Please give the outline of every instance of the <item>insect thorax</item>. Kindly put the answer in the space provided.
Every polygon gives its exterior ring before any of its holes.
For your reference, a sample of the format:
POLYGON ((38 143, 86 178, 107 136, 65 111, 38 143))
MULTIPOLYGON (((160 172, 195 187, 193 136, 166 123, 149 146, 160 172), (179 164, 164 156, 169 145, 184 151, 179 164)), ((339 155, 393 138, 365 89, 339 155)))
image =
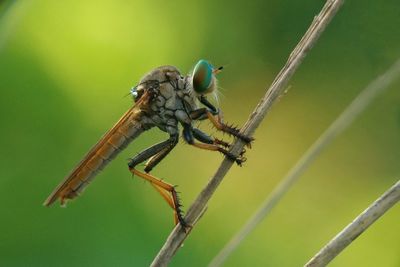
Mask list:
POLYGON ((191 123, 189 116, 190 111, 197 109, 197 102, 196 97, 190 85, 189 78, 181 76, 180 72, 174 66, 164 66, 155 69, 146 75, 140 82, 136 89, 139 96, 143 95, 146 90, 151 96, 148 103, 149 107, 145 113, 144 119, 146 123, 147 127, 156 126, 162 130, 171 134, 178 134, 178 122, 191 123))

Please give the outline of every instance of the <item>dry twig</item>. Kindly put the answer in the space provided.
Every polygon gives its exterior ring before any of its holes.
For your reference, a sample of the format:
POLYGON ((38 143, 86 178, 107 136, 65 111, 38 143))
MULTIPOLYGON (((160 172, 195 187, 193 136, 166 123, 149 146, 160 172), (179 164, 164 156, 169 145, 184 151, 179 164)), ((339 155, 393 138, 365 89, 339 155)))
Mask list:
MULTIPOLYGON (((299 43, 291 54, 288 60, 271 85, 266 94, 261 100, 247 121, 241 132, 246 135, 251 136, 269 111, 275 101, 283 92, 288 82, 302 62, 308 52, 316 42, 321 34, 334 16, 341 5, 343 0, 328 0, 319 14, 314 19, 311 25, 299 43)), ((207 203, 226 174, 231 167, 233 163, 230 159, 224 159, 220 166, 214 175, 189 209, 185 218, 188 224, 194 226, 194 222, 204 209, 207 203)), ((167 266, 173 256, 180 247, 189 233, 178 224, 171 233, 165 243, 150 266, 167 266)), ((231 153, 238 155, 242 150, 245 144, 240 140, 235 140, 232 146, 231 153)))

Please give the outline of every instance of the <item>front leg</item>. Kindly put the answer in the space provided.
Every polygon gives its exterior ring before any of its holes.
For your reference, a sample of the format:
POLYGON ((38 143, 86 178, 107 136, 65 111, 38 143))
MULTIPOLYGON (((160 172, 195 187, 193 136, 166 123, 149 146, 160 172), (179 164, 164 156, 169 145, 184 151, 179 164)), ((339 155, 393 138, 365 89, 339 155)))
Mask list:
POLYGON ((207 113, 207 111, 214 115, 220 115, 220 110, 218 109, 207 100, 205 96, 201 95, 198 99, 201 103, 207 107, 208 108, 201 108, 190 112, 190 116, 192 120, 203 120, 208 118, 207 113))
POLYGON ((235 162, 236 162, 240 167, 245 160, 246 160, 241 153, 239 157, 236 156, 228 151, 224 148, 214 143, 213 139, 204 133, 203 133, 199 130, 197 128, 196 134, 203 143, 201 143, 195 142, 194 138, 195 134, 194 133, 194 129, 191 125, 185 124, 184 123, 183 136, 184 140, 189 144, 195 147, 202 149, 213 151, 217 151, 225 155, 226 157, 235 162), (202 134, 201 136, 197 135, 201 132, 202 134))
POLYGON ((193 128, 192 131, 194 138, 200 141, 201 142, 208 144, 212 144, 219 145, 225 148, 229 148, 230 146, 230 144, 221 140, 210 136, 200 130, 196 128, 193 128))
POLYGON ((199 98, 199 101, 204 105, 209 108, 210 112, 211 112, 215 115, 216 115, 220 112, 219 111, 214 105, 209 102, 207 98, 203 95, 202 94, 199 98))
MULTIPOLYGON (((227 149, 230 148, 230 144, 221 140, 210 136, 199 129, 193 127, 192 129, 193 137, 199 141, 206 144, 211 144, 223 147, 227 149)), ((246 151, 244 148, 240 154, 242 161, 245 161, 245 157, 243 157, 246 151)))
POLYGON ((240 133, 239 129, 236 127, 230 126, 226 124, 222 121, 222 118, 219 111, 216 115, 208 109, 206 108, 201 108, 196 110, 195 110, 190 113, 190 116, 192 120, 198 120, 209 119, 216 128, 216 129, 229 134, 238 138, 245 142, 250 148, 251 144, 251 143, 254 139, 251 137, 246 136, 240 133), (217 118, 214 116, 217 115, 217 118))

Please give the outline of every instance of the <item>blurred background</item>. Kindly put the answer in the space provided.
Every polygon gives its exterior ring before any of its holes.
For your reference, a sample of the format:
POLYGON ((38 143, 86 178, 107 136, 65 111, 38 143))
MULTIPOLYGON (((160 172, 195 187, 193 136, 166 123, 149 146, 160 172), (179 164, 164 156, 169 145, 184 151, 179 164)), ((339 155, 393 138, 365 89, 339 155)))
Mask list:
MULTIPOLYGON (((131 97, 124 97, 145 73, 157 66, 171 64, 187 74, 202 57, 226 68, 219 76, 221 96, 220 103, 226 121, 242 125, 322 6, 324 1, 217 1, 31 1, 0 1, 0 116, 1 120, 0 157, 0 266, 148 266, 173 227, 172 211, 150 185, 130 175, 126 167, 127 159, 143 149, 166 138, 166 134, 154 129, 144 134, 133 143, 98 176, 81 197, 63 209, 57 204, 49 208, 42 207, 43 201, 105 131, 109 129, 132 104, 131 97)), ((396 0, 368 1, 355 0, 346 2, 310 53, 288 86, 288 92, 274 107, 256 133, 253 148, 247 152, 248 162, 241 168, 233 167, 209 204, 208 210, 172 262, 170 266, 205 266, 242 225, 301 155, 366 85, 390 66, 400 55, 400 6, 396 0)), ((400 177, 400 81, 376 100, 349 129, 332 143, 311 166, 268 218, 252 233, 224 266, 301 266, 329 240, 400 177)), ((398 204, 332 262, 331 266, 400 266, 400 207, 398 204)), ((178 186, 186 210, 222 161, 221 155, 195 149, 182 143, 154 170, 154 174, 178 186)), ((207 122, 200 127, 214 134, 207 122)))

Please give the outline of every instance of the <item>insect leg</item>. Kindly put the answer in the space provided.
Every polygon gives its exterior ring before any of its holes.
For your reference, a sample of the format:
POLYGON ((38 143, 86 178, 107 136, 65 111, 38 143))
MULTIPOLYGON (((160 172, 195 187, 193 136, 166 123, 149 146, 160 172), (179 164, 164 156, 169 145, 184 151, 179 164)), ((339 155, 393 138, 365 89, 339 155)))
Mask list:
POLYGON ((200 120, 209 119, 216 128, 217 129, 221 131, 229 134, 241 139, 241 140, 245 142, 250 146, 250 145, 253 140, 253 138, 241 134, 238 128, 231 126, 228 125, 223 122, 220 113, 215 114, 215 113, 211 111, 206 108, 201 108, 191 112, 190 115, 191 119, 196 120, 200 120), (217 115, 217 118, 214 116, 217 115))
POLYGON ((246 136, 240 133, 239 129, 235 127, 231 126, 228 125, 223 122, 221 116, 218 115, 217 118, 210 112, 207 112, 207 116, 208 118, 218 130, 219 130, 234 136, 240 139, 250 145, 254 138, 246 136))
MULTIPOLYGON (((203 143, 217 145, 223 147, 227 149, 230 147, 230 144, 224 141, 214 137, 210 136, 199 129, 195 128, 192 129, 192 130, 194 138, 203 143)), ((240 154, 240 155, 242 158, 242 160, 245 160, 245 157, 243 157, 246 152, 246 150, 244 147, 242 151, 240 154)))
POLYGON ((150 182, 152 186, 156 189, 168 204, 175 212, 174 216, 176 223, 180 222, 183 226, 187 226, 183 218, 181 207, 177 193, 175 190, 174 186, 171 185, 147 173, 156 165, 173 149, 178 142, 180 136, 176 135, 171 135, 169 139, 163 142, 157 144, 139 153, 138 155, 131 159, 128 165, 130 170, 133 174, 146 180, 150 182), (145 173, 139 171, 135 169, 135 166, 143 162, 150 158, 150 159, 145 168, 145 173))
POLYGON ((213 114, 217 115, 219 111, 218 110, 215 106, 210 103, 204 95, 201 95, 199 99, 200 102, 204 105, 209 108, 209 109, 213 114))
POLYGON ((198 148, 213 151, 217 151, 223 154, 228 158, 233 161, 234 161, 239 165, 241 165, 245 160, 245 158, 241 157, 237 157, 228 151, 224 148, 214 144, 204 143, 198 143, 194 141, 193 127, 190 125, 184 125, 183 133, 183 137, 185 141, 189 144, 194 146, 198 148))
POLYGON ((207 109, 205 108, 201 108, 194 110, 190 112, 190 118, 193 120, 203 120, 208 119, 207 113, 207 109))
POLYGON ((174 186, 159 179, 152 175, 148 173, 141 172, 133 168, 130 168, 130 170, 133 174, 138 176, 148 181, 156 187, 156 188, 168 203, 175 211, 175 215, 178 219, 178 220, 183 227, 186 227, 187 225, 183 218, 181 207, 181 205, 176 191, 174 186), (161 189, 162 189, 170 193, 172 198, 172 202, 171 204, 168 197, 167 199, 167 195, 165 192, 161 193, 161 189))
POLYGON ((179 136, 177 135, 172 135, 170 139, 171 139, 170 145, 166 147, 150 158, 146 164, 144 171, 147 173, 151 171, 156 165, 162 161, 177 144, 179 140, 179 136))
POLYGON ((175 206, 172 198, 169 193, 162 188, 152 183, 150 183, 160 194, 168 204, 174 211, 174 221, 176 225, 179 221, 179 219, 176 211, 175 210, 175 206))
POLYGON ((194 138, 203 143, 210 144, 221 145, 222 147, 229 148, 229 143, 225 142, 222 140, 212 137, 200 130, 196 128, 193 128, 192 131, 194 138))
POLYGON ((161 151, 165 148, 169 146, 173 141, 170 136, 170 138, 167 140, 154 145, 151 147, 144 150, 130 160, 128 164, 129 168, 133 168, 137 165, 143 162, 156 154, 161 151))

